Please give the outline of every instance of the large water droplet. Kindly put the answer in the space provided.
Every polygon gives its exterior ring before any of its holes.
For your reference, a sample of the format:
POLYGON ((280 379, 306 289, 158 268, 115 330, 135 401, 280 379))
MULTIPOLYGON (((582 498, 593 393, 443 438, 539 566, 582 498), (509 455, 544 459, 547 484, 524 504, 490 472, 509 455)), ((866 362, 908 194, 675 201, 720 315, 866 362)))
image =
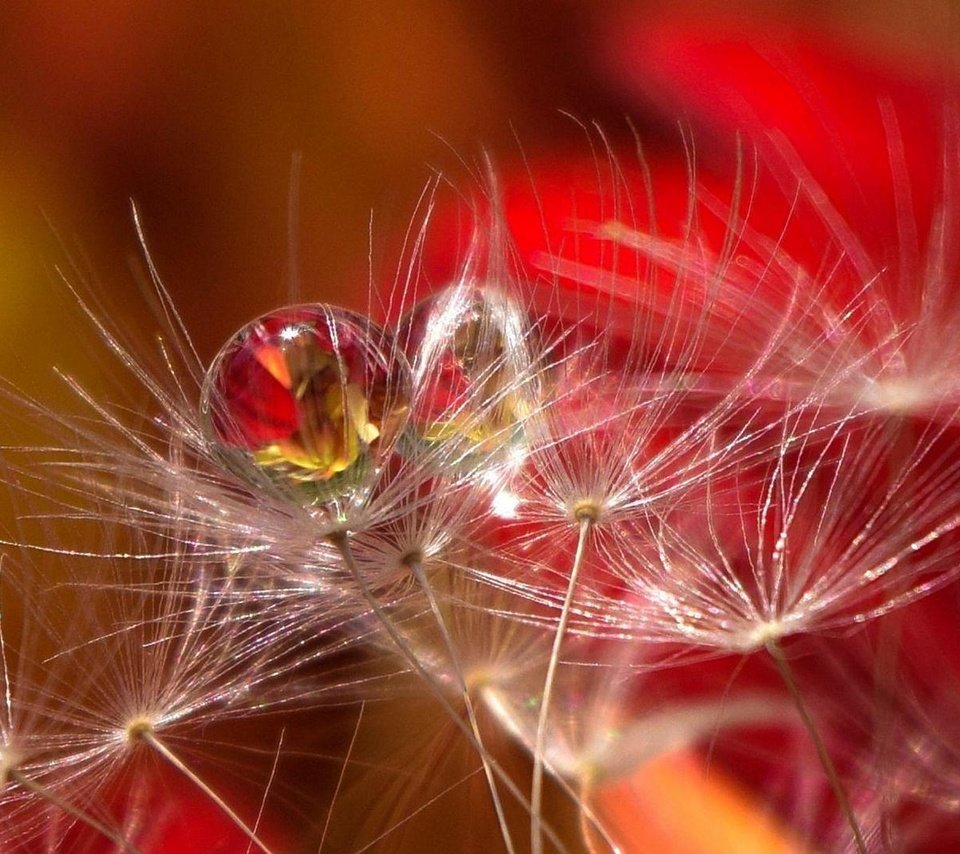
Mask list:
POLYGON ((410 374, 405 358, 396 349, 390 337, 368 319, 340 308, 319 304, 290 307, 266 314, 243 327, 224 346, 208 370, 201 403, 208 437, 231 468, 253 486, 271 486, 304 506, 362 498, 406 422, 410 400, 410 374))

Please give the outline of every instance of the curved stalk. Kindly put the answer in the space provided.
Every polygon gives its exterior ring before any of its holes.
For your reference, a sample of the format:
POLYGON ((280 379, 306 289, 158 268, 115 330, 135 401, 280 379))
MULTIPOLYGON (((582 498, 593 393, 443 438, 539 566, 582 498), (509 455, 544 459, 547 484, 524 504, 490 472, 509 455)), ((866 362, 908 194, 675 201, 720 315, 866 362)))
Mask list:
POLYGON ((244 835, 265 854, 272 854, 271 850, 258 836, 221 797, 160 740, 156 738, 152 730, 145 728, 136 732, 133 737, 140 740, 154 750, 202 791, 204 795, 216 805, 244 835))
MULTIPOLYGON (((460 685, 468 721, 477 743, 484 747, 473 701, 469 693, 461 661, 454 642, 439 604, 420 561, 415 559, 410 559, 404 563, 411 571, 426 596, 437 625, 441 633, 455 673, 460 685)), ((485 748, 480 756, 495 812, 507 853, 514 854, 515 850, 491 765, 485 748)))
MULTIPOLYGON (((377 599, 356 563, 347 532, 335 532, 327 538, 339 551, 349 572, 358 586, 365 600, 382 626, 409 664, 424 681, 449 716, 452 722, 464 735, 481 756, 485 758, 491 770, 511 795, 527 809, 531 809, 530 803, 514 782, 476 738, 471 727, 463 721, 459 713, 436 684, 433 675, 429 673, 377 599)), ((565 847, 553 831, 547 827, 544 832, 561 851, 566 851, 565 847)))
POLYGON ((867 854, 867 847, 858 822, 846 792, 817 727, 811 716, 793 676, 792 670, 777 639, 769 639, 766 643, 766 648, 776 664, 778 671, 790 694, 803 725, 810 737, 816 750, 820 764, 827 778, 841 811, 850 827, 859 854, 867 854))
POLYGON ((542 815, 542 806, 545 744, 550 705, 559 658, 560 650, 568 622, 576 586, 586 547, 587 537, 595 521, 594 515, 584 513, 579 516, 578 540, 573 565, 548 664, 541 700, 535 741, 533 775, 531 789, 531 854, 542 854, 543 846, 542 815))

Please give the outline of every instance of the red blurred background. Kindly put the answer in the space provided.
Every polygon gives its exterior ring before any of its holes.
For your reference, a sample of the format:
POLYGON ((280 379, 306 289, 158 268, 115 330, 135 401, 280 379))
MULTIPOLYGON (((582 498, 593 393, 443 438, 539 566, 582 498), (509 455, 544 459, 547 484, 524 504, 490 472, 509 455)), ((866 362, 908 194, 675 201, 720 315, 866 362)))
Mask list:
POLYGON ((293 154, 302 154, 297 257, 303 299, 365 304, 369 219, 373 214, 375 242, 403 230, 432 168, 463 174, 456 156, 475 162, 483 149, 500 162, 566 144, 583 146, 583 135, 560 110, 622 130, 627 115, 644 127, 644 115, 600 79, 604 34, 619 14, 669 14, 709 28, 713 16, 743 27, 760 24, 822 33, 910 66, 933 55, 951 53, 951 2, 865 2, 825 4, 808 0, 727 3, 517 2, 506 0, 406 0, 394 3, 209 3, 106 0, 99 3, 8 3, 0 14, 0 333, 7 344, 0 353, 0 372, 17 376, 85 359, 56 320, 62 295, 50 283, 50 269, 63 259, 56 243, 97 278, 99 288, 129 295, 135 286, 127 265, 139 254, 129 204, 137 201, 159 268, 199 346, 208 357, 223 338, 244 321, 287 300, 291 266, 288 202, 293 154))

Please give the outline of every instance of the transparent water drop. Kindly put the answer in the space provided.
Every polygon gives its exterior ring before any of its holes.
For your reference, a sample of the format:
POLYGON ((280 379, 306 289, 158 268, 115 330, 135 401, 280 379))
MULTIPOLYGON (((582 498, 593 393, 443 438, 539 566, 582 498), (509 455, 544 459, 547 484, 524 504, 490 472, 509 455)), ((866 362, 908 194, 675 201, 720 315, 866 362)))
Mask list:
POLYGON ((303 506, 361 502, 379 470, 387 460, 408 416, 411 392, 409 366, 386 332, 365 317, 337 307, 315 304, 284 308, 259 317, 233 335, 212 362, 205 379, 201 405, 207 436, 226 463, 252 486, 273 488, 303 506))
POLYGON ((470 470, 516 457, 523 452, 524 423, 536 406, 538 377, 530 354, 531 328, 527 317, 513 298, 493 287, 455 286, 440 292, 417 304, 401 322, 398 337, 412 366, 416 391, 410 420, 398 450, 408 455, 436 452, 435 458, 451 470, 470 470))

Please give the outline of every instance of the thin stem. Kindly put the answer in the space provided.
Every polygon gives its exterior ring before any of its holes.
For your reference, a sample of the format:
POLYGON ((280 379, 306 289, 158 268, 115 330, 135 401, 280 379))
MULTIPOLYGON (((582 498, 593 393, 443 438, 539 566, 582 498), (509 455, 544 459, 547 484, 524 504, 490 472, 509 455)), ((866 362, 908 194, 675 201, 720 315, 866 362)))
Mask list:
MULTIPOLYGON (((437 625, 441 633, 457 678, 461 685, 462 695, 469 723, 475 739, 483 748, 483 741, 475 711, 475 707, 468 690, 462 664, 453 639, 439 604, 420 561, 415 559, 410 559, 405 564, 412 572, 426 596, 437 625)), ((494 774, 486 750, 481 750, 480 757, 503 840, 508 854, 514 854, 514 848, 502 802, 497 788, 494 774)))
POLYGON ((254 844, 265 854, 272 854, 271 850, 258 836, 220 796, 148 729, 144 729, 137 732, 136 737, 148 745, 180 772, 204 793, 230 820, 254 844))
POLYGON ((778 641, 770 638, 766 643, 766 649, 773 659, 783 681, 788 689, 800 718, 814 745, 822 768, 826 776, 840 808, 853 834, 855 843, 859 854, 867 854, 867 847, 857 820, 843 785, 825 745, 804 701, 789 664, 778 641))
POLYGON ((360 710, 344 760, 328 809, 317 853, 322 854, 332 818, 335 805, 345 778, 350 758, 353 752, 357 738, 359 734, 365 708, 365 703, 361 702, 360 710))
POLYGON ((39 796, 83 824, 102 835, 124 850, 135 854, 139 850, 118 832, 92 816, 88 813, 42 784, 33 780, 15 768, 8 768, 5 775, 22 788, 39 796))
MULTIPOLYGON (((253 827, 254 831, 258 829, 264 813, 271 788, 276 777, 278 767, 281 755, 283 742, 286 732, 285 726, 281 730, 276 751, 268 780, 264 789, 255 823, 253 827)), ((252 839, 248 844, 245 854, 249 854, 252 843, 252 839)))
POLYGON ((592 515, 584 514, 579 517, 578 540, 573 564, 565 597, 555 635, 544 683, 539 712, 533 757, 534 761, 531 791, 531 854, 542 854, 543 847, 542 818, 543 779, 544 773, 544 754, 550 705, 562 642, 566 631, 576 586, 586 547, 587 537, 595 521, 592 515))
MULTIPOLYGON (((555 781, 562 792, 567 795, 576 806, 581 819, 580 823, 582 827, 589 826, 598 838, 606 842, 612 854, 620 854, 621 850, 604 827, 602 822, 584 798, 582 792, 586 782, 586 777, 579 778, 579 791, 560 774, 554 774, 555 781)), ((528 744, 529 740, 513 718, 507 711, 507 704, 501 695, 500 689, 486 685, 481 688, 480 697, 491 712, 506 728, 507 733, 520 743, 528 744)), ((551 766, 545 761, 545 771, 553 773, 551 766)), ((581 836, 582 841, 587 838, 581 836)))
MULTIPOLYGON (((464 735, 481 756, 485 756, 490 767, 505 787, 527 810, 531 809, 529 801, 514 782, 476 738, 470 726, 463 721, 459 713, 435 682, 433 675, 429 673, 377 599, 356 563, 347 532, 335 532, 327 538, 339 551, 349 572, 358 586, 365 600, 382 626, 409 664, 424 681, 448 715, 453 723, 464 735)), ((566 849, 554 832, 546 827, 545 832, 553 843, 562 851, 566 849)))

